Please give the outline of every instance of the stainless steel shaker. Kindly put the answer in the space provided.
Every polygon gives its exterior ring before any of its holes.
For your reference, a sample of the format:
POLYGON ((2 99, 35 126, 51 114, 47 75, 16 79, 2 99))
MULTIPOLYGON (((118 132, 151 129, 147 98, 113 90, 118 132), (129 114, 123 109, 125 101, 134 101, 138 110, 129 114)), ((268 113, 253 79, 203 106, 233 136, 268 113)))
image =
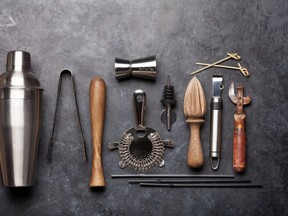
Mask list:
POLYGON ((31 58, 29 53, 24 51, 10 51, 7 56, 6 72, 0 75, 0 159, 3 182, 4 186, 11 187, 23 187, 32 186, 35 181, 35 174, 41 126, 41 114, 42 94, 43 90, 40 86, 40 82, 38 80, 31 72, 31 58))

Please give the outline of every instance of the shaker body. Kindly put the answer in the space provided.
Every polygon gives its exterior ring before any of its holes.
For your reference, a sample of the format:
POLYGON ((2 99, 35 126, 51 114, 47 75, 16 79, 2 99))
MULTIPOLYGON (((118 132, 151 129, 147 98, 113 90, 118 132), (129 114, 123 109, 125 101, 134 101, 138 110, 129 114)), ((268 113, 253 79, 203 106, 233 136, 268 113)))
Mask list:
MULTIPOLYGON (((0 120, 0 156, 3 182, 4 186, 11 187, 23 187, 32 186, 35 182, 37 158, 39 145, 39 139, 41 127, 41 92, 38 90, 38 97, 34 99, 16 98, 0 98, 0 111, 1 115, 0 120)), ((25 90, 17 90, 21 92, 25 90)))
POLYGON ((32 186, 35 182, 37 160, 42 117, 41 113, 42 95, 43 90, 40 86, 40 82, 31 72, 31 63, 30 54, 25 51, 20 51, 10 51, 7 56, 6 72, 0 75, 0 158, 2 177, 4 186, 11 187, 25 187, 32 186))

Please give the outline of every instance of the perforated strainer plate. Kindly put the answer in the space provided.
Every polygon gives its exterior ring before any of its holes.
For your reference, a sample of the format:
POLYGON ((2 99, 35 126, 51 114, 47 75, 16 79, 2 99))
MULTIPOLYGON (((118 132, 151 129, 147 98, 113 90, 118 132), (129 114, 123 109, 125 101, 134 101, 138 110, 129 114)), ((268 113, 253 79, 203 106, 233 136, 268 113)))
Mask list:
POLYGON ((118 165, 122 168, 128 167, 139 170, 146 170, 151 168, 157 165, 164 165, 163 159, 164 151, 164 144, 161 138, 158 133, 149 128, 152 132, 147 136, 149 138, 140 138, 135 135, 135 129, 131 129, 124 133, 119 143, 119 154, 121 159, 118 165))

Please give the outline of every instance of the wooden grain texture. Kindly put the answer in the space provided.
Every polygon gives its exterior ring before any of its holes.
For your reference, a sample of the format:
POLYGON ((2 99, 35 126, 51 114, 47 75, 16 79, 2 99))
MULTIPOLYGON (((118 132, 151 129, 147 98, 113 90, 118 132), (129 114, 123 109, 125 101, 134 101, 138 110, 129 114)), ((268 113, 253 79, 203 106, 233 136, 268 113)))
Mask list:
POLYGON ((239 173, 244 172, 244 171, 246 167, 246 142, 245 125, 245 121, 246 115, 244 114, 234 114, 234 126, 233 145, 233 165, 234 171, 239 173))
POLYGON ((90 187, 105 187, 105 180, 103 170, 101 155, 102 151, 102 142, 104 122, 105 112, 105 107, 106 99, 105 101, 106 90, 105 81, 101 78, 96 76, 91 80, 90 87, 90 115, 91 121, 92 143, 92 170, 90 180, 90 187))
POLYGON ((184 113, 187 119, 186 120, 190 127, 190 140, 187 155, 187 163, 189 167, 194 168, 200 168, 203 166, 204 162, 203 150, 202 148, 200 134, 200 127, 204 121, 203 117, 205 116, 206 112, 206 99, 204 91, 202 86, 199 80, 195 77, 193 77, 189 84, 188 84, 184 98, 184 113))

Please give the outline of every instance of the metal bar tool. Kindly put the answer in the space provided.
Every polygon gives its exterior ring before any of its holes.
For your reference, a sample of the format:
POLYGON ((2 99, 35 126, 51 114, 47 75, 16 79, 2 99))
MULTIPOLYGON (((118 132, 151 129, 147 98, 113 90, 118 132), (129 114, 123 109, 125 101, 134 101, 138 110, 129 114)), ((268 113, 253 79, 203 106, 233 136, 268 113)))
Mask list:
POLYGON ((109 143, 109 149, 119 149, 119 154, 121 159, 119 163, 120 168, 130 167, 131 168, 142 171, 149 169, 157 165, 160 167, 163 167, 165 163, 163 159, 164 151, 164 147, 173 147, 174 143, 170 140, 162 140, 158 132, 151 128, 144 126, 144 116, 146 105, 146 93, 142 90, 136 90, 133 95, 133 99, 134 105, 137 121, 137 125, 127 130, 122 136, 119 142, 109 143))
POLYGON ((57 96, 56 101, 56 105, 55 109, 53 127, 52 132, 49 141, 48 148, 48 152, 47 157, 48 161, 51 161, 52 159, 52 150, 54 142, 54 135, 56 124, 57 117, 57 113, 59 108, 59 102, 61 90, 62 78, 64 74, 68 74, 71 78, 71 82, 73 90, 75 102, 76 109, 79 127, 80 129, 80 134, 83 142, 84 154, 85 160, 88 161, 87 157, 86 144, 84 137, 83 131, 81 123, 78 105, 77 101, 76 92, 74 81, 73 74, 70 70, 66 69, 65 69, 60 72, 60 73, 58 85, 57 96))
POLYGON ((222 118, 223 104, 221 96, 223 88, 224 88, 223 83, 223 79, 222 75, 213 75, 212 80, 212 90, 211 107, 211 111, 210 132, 210 163, 212 170, 216 170, 219 168, 221 152, 222 136, 222 118), (214 164, 214 158, 218 161, 214 164))

